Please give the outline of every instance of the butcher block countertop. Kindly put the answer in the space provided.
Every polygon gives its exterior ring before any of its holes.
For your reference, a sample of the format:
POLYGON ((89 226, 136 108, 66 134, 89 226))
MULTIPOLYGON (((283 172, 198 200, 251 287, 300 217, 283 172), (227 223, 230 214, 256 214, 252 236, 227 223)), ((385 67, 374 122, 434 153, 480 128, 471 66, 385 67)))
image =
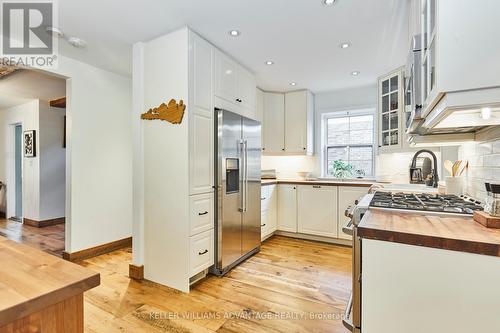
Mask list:
POLYGON ((500 229, 493 229, 487 228, 474 221, 472 217, 448 216, 419 213, 404 212, 370 209, 363 217, 358 227, 358 235, 363 238, 407 244, 449 250, 494 256, 500 256, 500 229))
POLYGON ((100 275, 90 270, 64 260, 31 247, 8 240, 0 236, 0 327, 40 311, 48 307, 80 294, 100 284, 100 275))
POLYGON ((376 183, 371 181, 351 181, 345 180, 347 181, 331 180, 311 180, 289 179, 262 179, 262 185, 283 184, 298 185, 310 185, 333 186, 346 186, 365 187, 369 187, 376 183))

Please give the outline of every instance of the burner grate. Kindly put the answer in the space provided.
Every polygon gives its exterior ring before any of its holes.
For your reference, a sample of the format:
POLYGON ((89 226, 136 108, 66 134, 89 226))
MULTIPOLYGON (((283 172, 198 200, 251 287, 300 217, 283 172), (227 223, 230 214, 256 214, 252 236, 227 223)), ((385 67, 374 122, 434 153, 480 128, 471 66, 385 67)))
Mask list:
POLYGON ((370 205, 372 207, 376 207, 394 209, 401 209, 421 211, 438 212, 472 215, 474 211, 483 209, 479 202, 463 196, 460 197, 453 195, 421 194, 379 192, 381 191, 375 193, 370 205))

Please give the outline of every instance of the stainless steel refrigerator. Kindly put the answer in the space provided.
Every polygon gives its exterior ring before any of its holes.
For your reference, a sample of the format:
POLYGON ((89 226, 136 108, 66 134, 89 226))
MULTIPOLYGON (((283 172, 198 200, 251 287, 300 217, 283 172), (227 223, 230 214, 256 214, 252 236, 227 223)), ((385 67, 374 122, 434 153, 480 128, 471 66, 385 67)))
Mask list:
POLYGON ((215 182, 216 186, 215 251, 215 264, 212 269, 212 274, 223 275, 235 266, 260 250, 261 239, 261 126, 259 122, 239 115, 226 110, 216 109, 215 126, 215 151, 216 155, 215 182))

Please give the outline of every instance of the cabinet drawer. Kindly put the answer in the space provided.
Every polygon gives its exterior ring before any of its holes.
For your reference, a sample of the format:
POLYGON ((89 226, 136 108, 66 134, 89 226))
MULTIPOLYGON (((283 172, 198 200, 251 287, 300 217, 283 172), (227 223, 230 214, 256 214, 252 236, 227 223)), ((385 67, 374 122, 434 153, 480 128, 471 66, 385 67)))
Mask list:
POLYGON ((214 254, 213 250, 214 246, 214 233, 213 229, 190 237, 190 270, 191 276, 196 274, 213 265, 214 261, 214 254))
POLYGON ((214 196, 212 192, 208 194, 195 195, 190 196, 190 236, 195 235, 208 230, 213 229, 214 225, 214 196))

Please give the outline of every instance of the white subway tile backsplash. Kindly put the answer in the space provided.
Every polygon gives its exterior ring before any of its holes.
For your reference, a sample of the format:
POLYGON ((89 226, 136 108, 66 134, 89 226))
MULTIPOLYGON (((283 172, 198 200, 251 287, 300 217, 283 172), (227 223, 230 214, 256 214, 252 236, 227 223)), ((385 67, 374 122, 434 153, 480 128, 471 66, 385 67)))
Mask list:
POLYGON ((484 183, 487 182, 500 184, 500 139, 497 140, 479 143, 467 143, 462 145, 459 149, 459 157, 460 159, 469 161, 469 167, 466 172, 465 181, 465 193, 470 196, 482 201, 483 201, 486 195, 484 183))
POLYGON ((493 154, 491 155, 485 155, 484 158, 484 167, 499 167, 500 165, 500 154, 493 154))

